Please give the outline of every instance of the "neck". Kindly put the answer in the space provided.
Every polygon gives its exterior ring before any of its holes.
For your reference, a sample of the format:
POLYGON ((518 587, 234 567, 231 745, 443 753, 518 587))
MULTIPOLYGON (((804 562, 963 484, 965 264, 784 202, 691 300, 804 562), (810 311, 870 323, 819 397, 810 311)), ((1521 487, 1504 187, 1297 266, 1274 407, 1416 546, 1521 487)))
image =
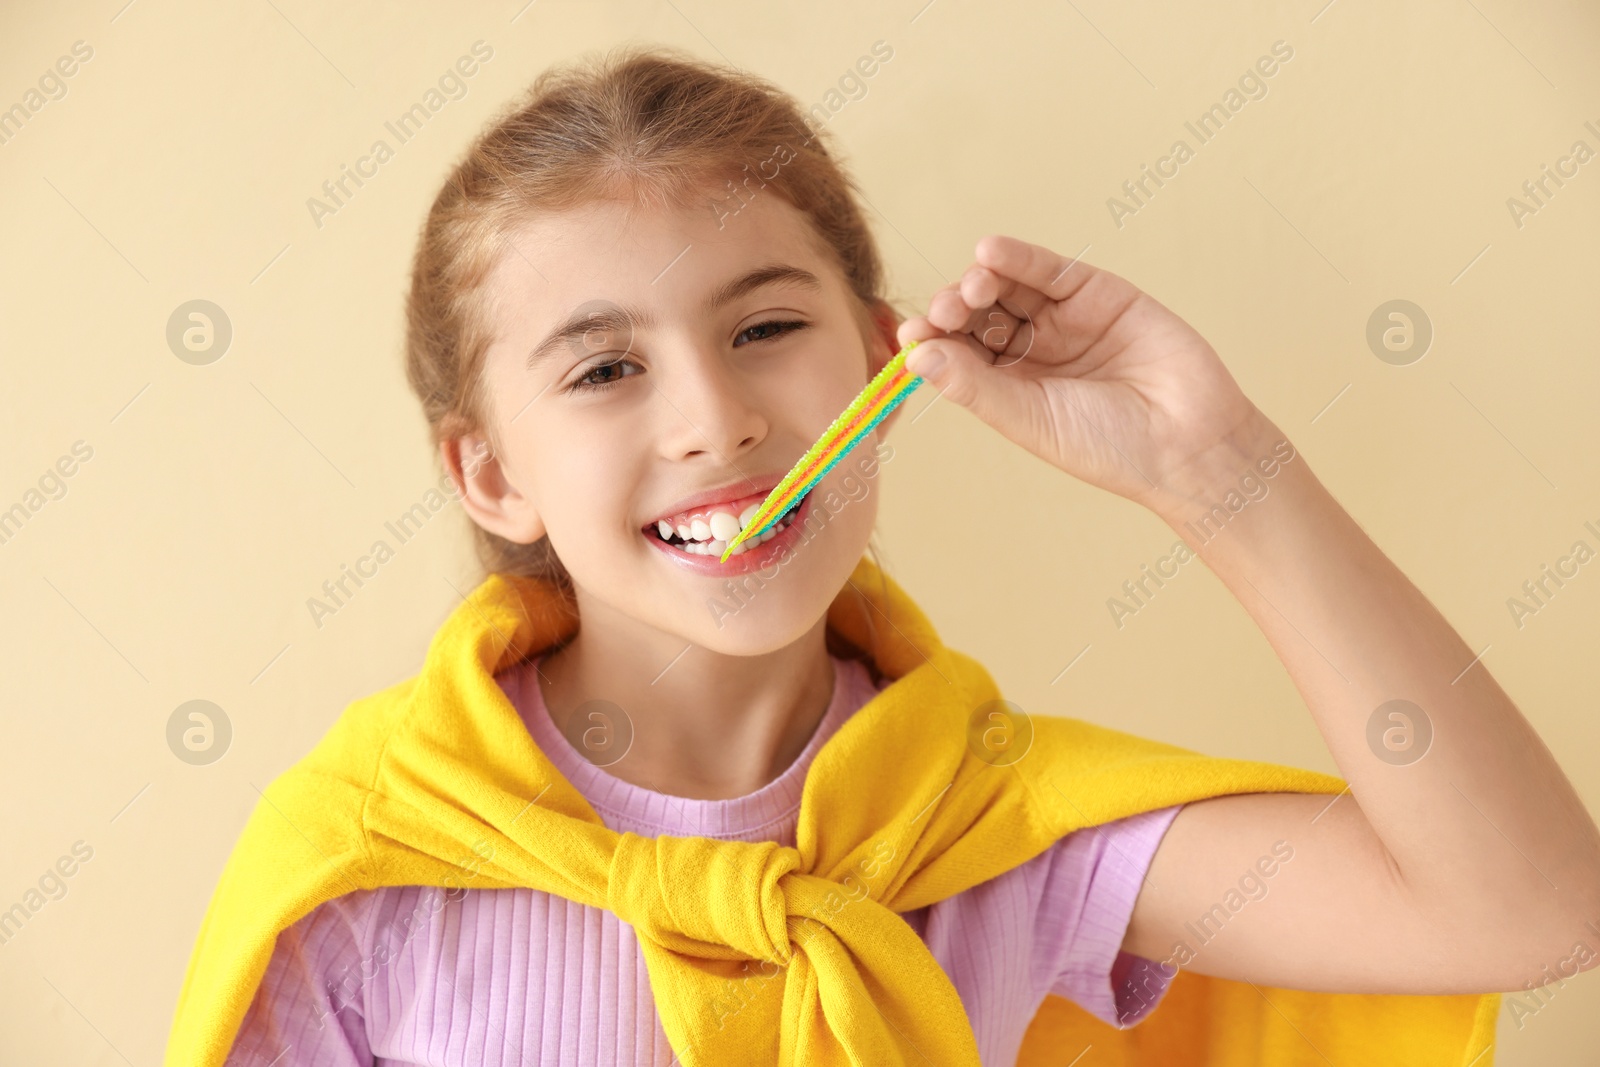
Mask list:
POLYGON ((570 641, 542 657, 538 681, 552 721, 584 756, 618 778, 652 791, 692 799, 728 799, 753 793, 780 776, 797 758, 816 731, 832 699, 834 678, 825 643, 826 616, 801 638, 773 652, 748 656, 721 654, 648 627, 601 604, 586 603, 580 593, 580 628, 570 641), (584 707, 589 700, 609 702, 584 707))

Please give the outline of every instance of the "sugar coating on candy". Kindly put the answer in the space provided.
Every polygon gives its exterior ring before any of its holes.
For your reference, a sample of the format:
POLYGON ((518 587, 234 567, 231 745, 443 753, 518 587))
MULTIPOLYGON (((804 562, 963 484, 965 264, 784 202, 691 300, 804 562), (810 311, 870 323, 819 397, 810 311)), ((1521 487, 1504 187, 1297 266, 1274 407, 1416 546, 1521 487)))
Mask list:
POLYGON ((801 497, 807 492, 923 382, 923 378, 905 370, 906 355, 919 343, 912 340, 893 357, 850 403, 772 491, 743 530, 728 543, 721 557, 724 562, 739 543, 765 533, 801 497))

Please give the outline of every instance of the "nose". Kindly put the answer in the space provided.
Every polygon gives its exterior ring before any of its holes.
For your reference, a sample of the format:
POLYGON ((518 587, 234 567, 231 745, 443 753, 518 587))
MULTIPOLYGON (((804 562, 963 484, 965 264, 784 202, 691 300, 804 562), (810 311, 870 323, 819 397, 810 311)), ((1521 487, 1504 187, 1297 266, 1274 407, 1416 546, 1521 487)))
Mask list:
POLYGON ((718 463, 732 463, 755 448, 768 435, 770 425, 762 407, 767 399, 757 393, 748 377, 741 375, 728 357, 712 349, 693 345, 667 364, 674 369, 656 375, 656 386, 664 411, 661 447, 666 459, 689 460, 707 457, 718 463))

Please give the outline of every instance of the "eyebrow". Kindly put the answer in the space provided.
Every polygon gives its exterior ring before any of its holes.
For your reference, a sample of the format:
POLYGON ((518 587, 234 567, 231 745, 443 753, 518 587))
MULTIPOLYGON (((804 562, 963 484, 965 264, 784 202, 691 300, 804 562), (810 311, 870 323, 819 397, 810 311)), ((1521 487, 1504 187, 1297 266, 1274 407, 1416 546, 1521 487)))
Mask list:
MULTIPOLYGON (((528 370, 532 370, 553 356, 562 345, 581 341, 589 332, 597 330, 626 333, 654 326, 656 322, 653 316, 637 308, 620 306, 601 301, 592 301, 605 306, 597 310, 576 309, 529 352, 525 365, 528 370)), ((775 284, 786 284, 815 292, 821 292, 824 286, 813 272, 790 265, 774 263, 755 268, 723 284, 713 291, 702 304, 702 312, 708 314, 762 287, 775 284)))

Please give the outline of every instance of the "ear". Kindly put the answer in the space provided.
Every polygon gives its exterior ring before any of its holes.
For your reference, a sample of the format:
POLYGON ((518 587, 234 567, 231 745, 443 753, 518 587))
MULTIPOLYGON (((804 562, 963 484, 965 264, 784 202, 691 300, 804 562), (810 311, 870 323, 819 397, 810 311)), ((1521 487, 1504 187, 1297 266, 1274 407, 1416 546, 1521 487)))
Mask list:
MULTIPOLYGON (((869 377, 876 376, 901 348, 897 335, 902 318, 890 305, 881 300, 876 302, 871 310, 873 329, 869 338, 868 365, 869 377)), ((885 438, 904 408, 903 402, 879 423, 874 432, 885 438)))
POLYGON ((480 433, 470 432, 459 436, 447 436, 440 442, 441 456, 464 510, 477 525, 514 543, 530 544, 545 536, 546 530, 532 500, 526 496, 509 480, 492 444, 480 433))

